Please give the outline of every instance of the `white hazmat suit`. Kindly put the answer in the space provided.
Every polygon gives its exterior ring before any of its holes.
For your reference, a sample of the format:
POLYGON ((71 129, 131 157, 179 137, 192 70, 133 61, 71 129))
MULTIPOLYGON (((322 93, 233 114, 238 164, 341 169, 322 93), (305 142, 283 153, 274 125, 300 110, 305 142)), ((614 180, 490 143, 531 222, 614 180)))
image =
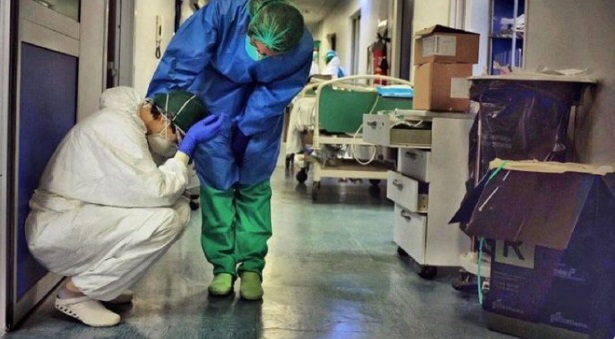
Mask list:
POLYGON ((138 114, 143 98, 133 88, 117 87, 105 91, 101 97, 101 109, 74 126, 61 143, 48 163, 30 203, 31 211, 26 221, 26 234, 30 252, 51 272, 72 278, 73 283, 89 298, 105 301, 114 299, 136 282, 182 233, 190 217, 188 201, 181 197, 188 182, 187 165, 174 157, 157 167, 148 148, 145 124, 138 114))
POLYGON ((296 100, 293 104, 291 112, 289 116, 289 120, 286 145, 285 154, 287 155, 295 154, 303 151, 305 146, 302 139, 302 132, 309 130, 314 126, 313 120, 316 100, 315 96, 304 96, 296 99, 296 100))
POLYGON ((326 65, 324 72, 321 74, 327 75, 331 75, 332 79, 336 79, 340 77, 345 76, 345 71, 342 67, 340 58, 338 56, 334 56, 326 65))

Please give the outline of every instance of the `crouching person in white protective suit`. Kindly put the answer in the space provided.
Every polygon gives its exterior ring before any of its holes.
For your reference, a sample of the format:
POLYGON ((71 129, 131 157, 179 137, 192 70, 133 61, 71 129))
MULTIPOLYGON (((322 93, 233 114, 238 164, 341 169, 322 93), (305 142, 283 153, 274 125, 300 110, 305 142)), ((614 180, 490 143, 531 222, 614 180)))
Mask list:
POLYGON ((207 142, 216 136, 224 120, 213 115, 207 116, 203 103, 189 92, 175 91, 144 100, 133 88, 117 87, 105 91, 101 97, 101 109, 74 126, 55 151, 42 176, 39 185, 30 202, 31 211, 26 222, 26 235, 30 251, 48 270, 68 278, 56 298, 55 305, 58 310, 91 326, 112 326, 119 323, 120 316, 104 307, 101 302, 130 302, 133 294, 128 290, 182 233, 189 220, 190 210, 187 200, 182 196, 188 181, 188 163, 198 143, 207 142), (155 165, 151 151, 170 158, 160 166, 155 165))

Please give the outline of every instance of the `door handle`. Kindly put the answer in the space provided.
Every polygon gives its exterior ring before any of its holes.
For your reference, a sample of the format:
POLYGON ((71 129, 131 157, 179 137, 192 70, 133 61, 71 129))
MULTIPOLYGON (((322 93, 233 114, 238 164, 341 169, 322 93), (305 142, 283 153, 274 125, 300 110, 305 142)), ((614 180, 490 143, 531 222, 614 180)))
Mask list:
POLYGON ((405 152, 405 154, 406 157, 411 159, 414 160, 418 157, 418 156, 419 155, 414 152, 409 151, 405 152))
POLYGON ((407 221, 410 222, 412 219, 412 213, 405 209, 402 209, 400 213, 403 218, 407 221))
POLYGON ((402 190, 404 185, 403 184, 402 182, 397 179, 394 179, 392 183, 397 189, 402 190))

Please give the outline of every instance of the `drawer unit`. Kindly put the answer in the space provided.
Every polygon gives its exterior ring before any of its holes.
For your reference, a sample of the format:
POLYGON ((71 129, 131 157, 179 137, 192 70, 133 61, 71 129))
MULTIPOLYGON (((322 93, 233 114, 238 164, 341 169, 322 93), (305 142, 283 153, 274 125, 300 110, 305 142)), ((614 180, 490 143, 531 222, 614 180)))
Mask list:
POLYGON ((387 186, 387 197, 391 200, 412 212, 427 213, 428 207, 428 186, 426 184, 405 176, 397 172, 389 171, 388 173, 387 186))
POLYGON ((397 121, 395 115, 385 114, 363 114, 363 140, 372 143, 385 146, 423 148, 430 148, 432 135, 431 130, 431 121, 425 121, 419 124, 419 121, 411 123, 403 120, 397 121), (409 126, 417 124, 417 128, 409 126))
POLYGON ((400 172, 405 175, 425 182, 430 182, 429 175, 430 171, 429 167, 431 162, 431 152, 429 151, 414 149, 400 148, 398 152, 397 167, 400 172))
POLYGON ((387 197, 395 202, 394 213, 394 242, 421 266, 420 276, 430 280, 436 273, 435 266, 460 266, 459 255, 470 249, 470 240, 457 226, 448 224, 465 192, 465 182, 468 177, 468 136, 475 117, 469 114, 407 110, 396 110, 363 116, 363 140, 369 142, 398 149, 396 171, 387 172, 387 197), (426 122, 423 130, 410 127, 418 121, 426 122))
POLYGON ((394 242, 403 249, 420 265, 425 263, 427 227, 427 217, 423 215, 411 212, 400 205, 396 203, 394 210, 395 218, 394 231, 394 242))

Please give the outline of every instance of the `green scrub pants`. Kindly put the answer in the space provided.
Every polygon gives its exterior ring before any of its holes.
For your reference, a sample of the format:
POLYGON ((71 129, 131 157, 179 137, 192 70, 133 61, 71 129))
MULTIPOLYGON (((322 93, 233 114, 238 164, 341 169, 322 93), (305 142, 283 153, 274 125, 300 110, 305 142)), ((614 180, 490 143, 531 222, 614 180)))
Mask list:
POLYGON ((201 242, 204 253, 207 259, 214 267, 214 274, 229 273, 235 276, 245 271, 255 272, 262 276, 262 271, 265 265, 265 257, 268 251, 267 242, 272 235, 271 212, 271 199, 272 193, 270 183, 268 180, 259 184, 248 186, 241 186, 227 191, 223 191, 201 185, 200 194, 200 200, 202 215, 202 233, 201 242))

